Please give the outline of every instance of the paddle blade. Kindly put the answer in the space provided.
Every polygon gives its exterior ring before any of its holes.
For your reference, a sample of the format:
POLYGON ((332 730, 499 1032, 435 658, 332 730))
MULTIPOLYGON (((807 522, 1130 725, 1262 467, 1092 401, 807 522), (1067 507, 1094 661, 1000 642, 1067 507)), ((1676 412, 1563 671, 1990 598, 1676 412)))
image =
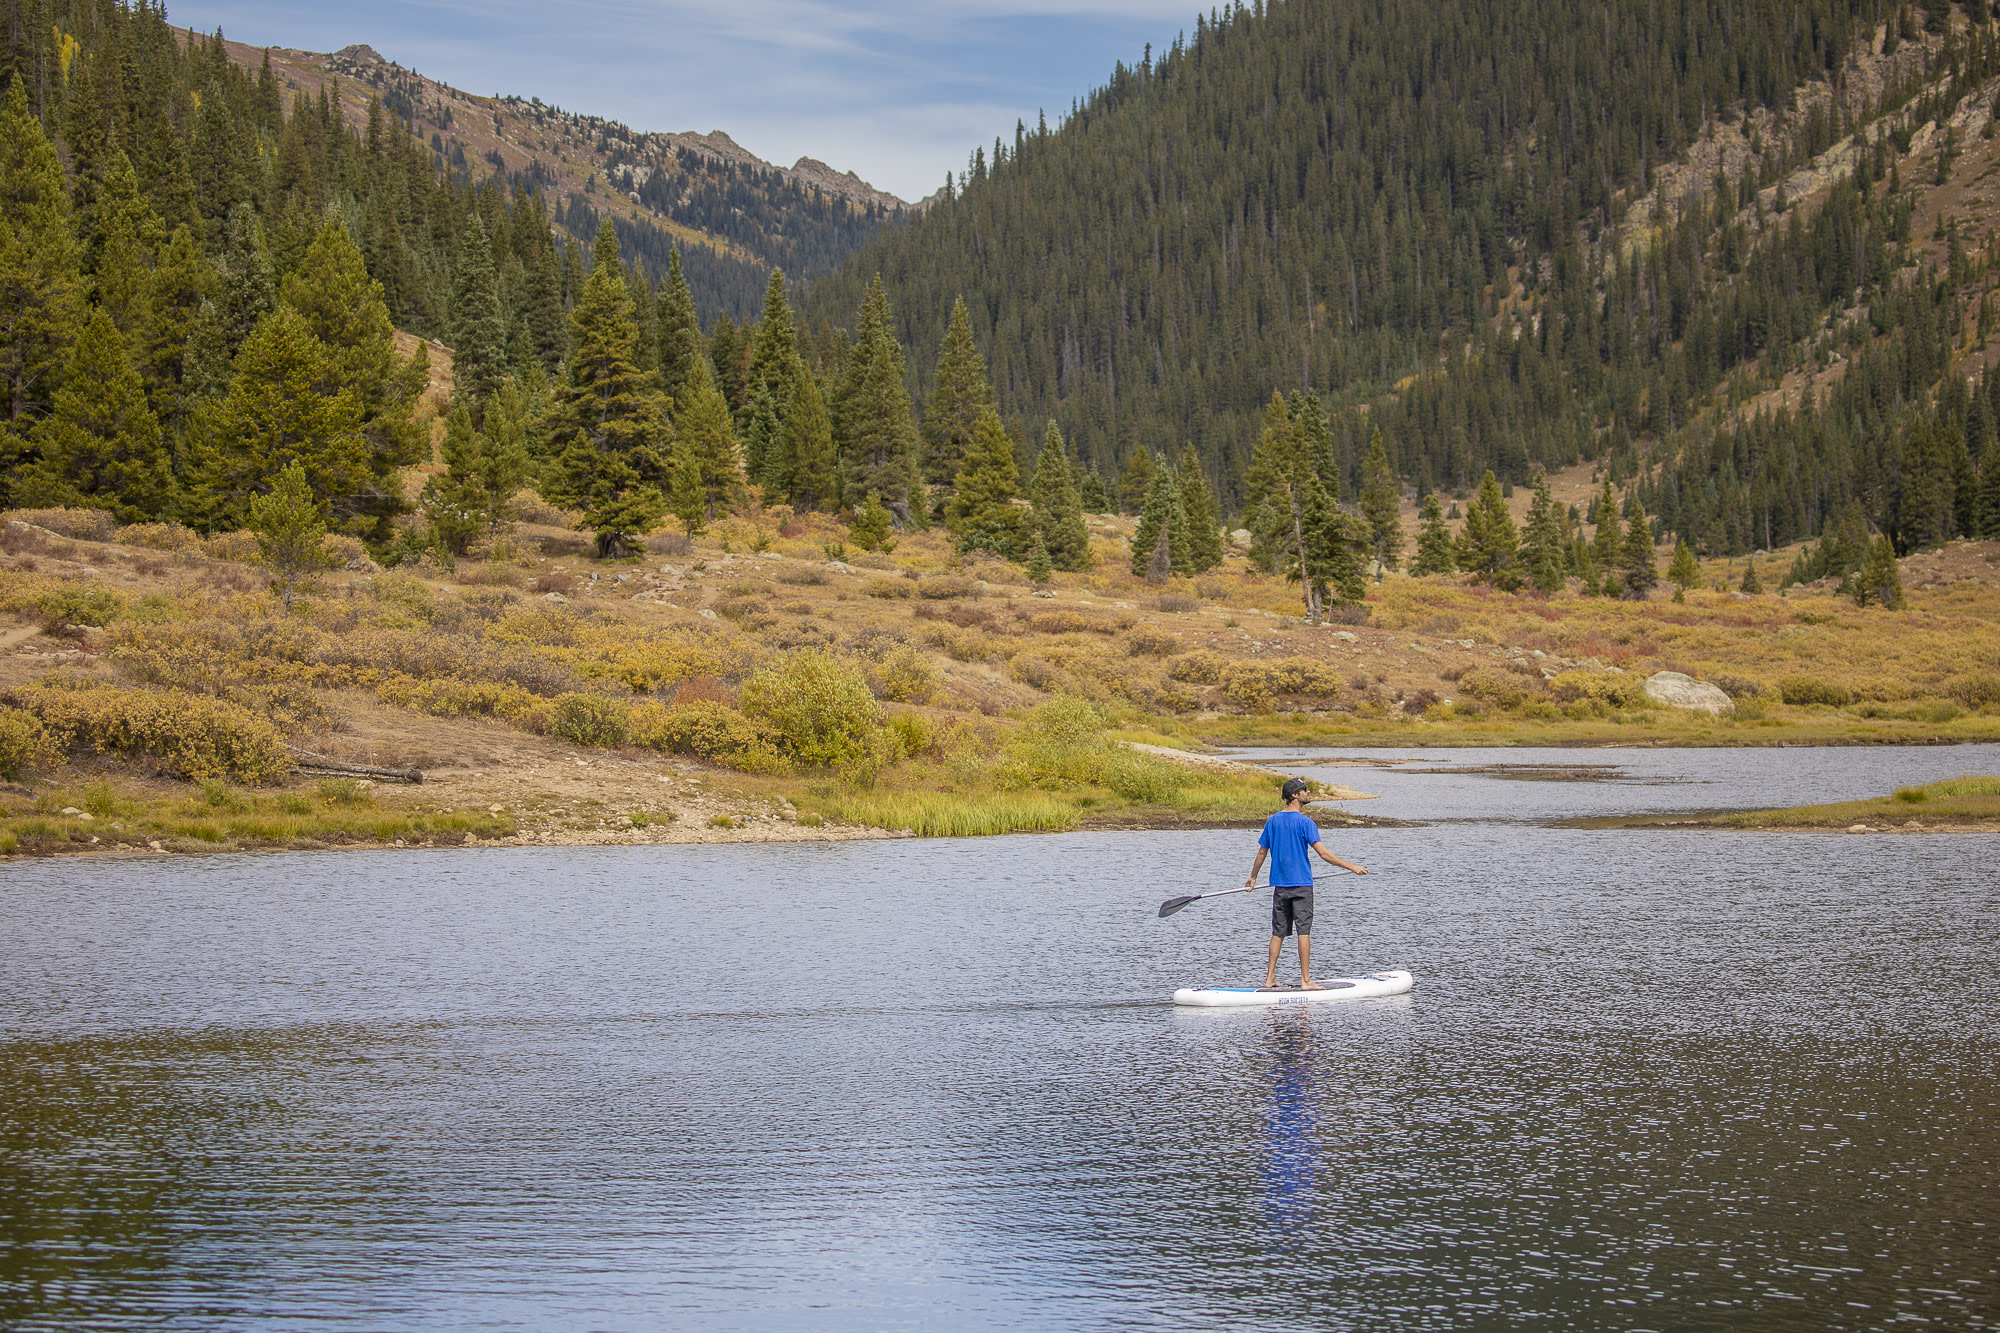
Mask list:
POLYGON ((1203 895, 1192 895, 1174 898, 1166 901, 1160 906, 1158 914, 1160 918, 1168 917, 1196 901, 1200 900, 1203 895))

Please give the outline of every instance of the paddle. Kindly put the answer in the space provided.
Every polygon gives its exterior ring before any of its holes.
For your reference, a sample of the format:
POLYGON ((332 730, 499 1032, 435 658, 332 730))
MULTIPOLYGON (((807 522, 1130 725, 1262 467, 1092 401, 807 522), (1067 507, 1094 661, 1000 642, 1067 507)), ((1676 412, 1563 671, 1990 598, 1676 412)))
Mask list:
MULTIPOLYGON (((1165 918, 1196 902, 1212 897, 1232 894, 1253 892, 1259 887, 1270 887, 1266 886, 1241 887, 1173 898, 1166 901, 1160 906, 1158 914, 1160 918, 1165 918)), ((1331 876, 1329 871, 1329 875, 1314 876, 1314 883, 1331 876)))

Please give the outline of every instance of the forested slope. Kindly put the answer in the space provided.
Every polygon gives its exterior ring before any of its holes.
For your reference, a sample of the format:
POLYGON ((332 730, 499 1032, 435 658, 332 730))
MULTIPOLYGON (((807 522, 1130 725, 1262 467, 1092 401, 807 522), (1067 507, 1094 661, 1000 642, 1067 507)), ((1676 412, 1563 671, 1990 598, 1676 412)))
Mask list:
MULTIPOLYGON (((954 297, 964 295, 1004 411, 1057 421, 1091 466, 1112 475, 1143 447, 1171 457, 1190 448, 1233 508, 1272 391, 1314 390, 1331 420, 1334 482, 1353 497, 1371 432, 1381 428, 1394 470, 1410 487, 1462 490, 1488 469, 1522 483, 1536 470, 1608 454, 1620 482, 1639 475, 1669 524, 1721 552, 1781 544, 1808 535, 1852 497, 1881 525, 1903 529, 1901 463, 1909 413, 1939 385, 1984 288, 1983 230, 1912 235, 1918 198, 1984 128, 1997 47, 1984 3, 1891 9, 1865 1, 1469 5, 1293 0, 1201 19, 1192 38, 1125 68, 1055 126, 1026 127, 974 156, 950 197, 811 288, 806 313, 840 318, 879 272, 908 343, 935 346, 954 297), (1717 442, 1716 422, 1787 375, 1842 361, 1862 371, 1833 411, 1770 416, 1717 442), (1803 203, 1790 180, 1803 171, 1817 186, 1803 203)), ((1920 442, 1924 467, 1977 471, 1984 439, 1960 392, 1943 443, 1920 442)))

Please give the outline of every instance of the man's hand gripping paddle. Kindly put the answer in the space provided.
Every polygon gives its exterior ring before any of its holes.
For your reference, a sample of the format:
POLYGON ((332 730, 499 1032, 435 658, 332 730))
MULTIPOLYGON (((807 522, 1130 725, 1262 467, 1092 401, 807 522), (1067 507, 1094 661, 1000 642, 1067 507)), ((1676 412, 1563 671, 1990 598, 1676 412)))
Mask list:
MULTIPOLYGON (((1161 903, 1158 914, 1160 918, 1165 918, 1196 902, 1217 896, 1253 892, 1260 888, 1268 888, 1269 884, 1261 886, 1235 888, 1173 898, 1161 903)), ((1322 875, 1314 878, 1315 883, 1330 876, 1322 875)))

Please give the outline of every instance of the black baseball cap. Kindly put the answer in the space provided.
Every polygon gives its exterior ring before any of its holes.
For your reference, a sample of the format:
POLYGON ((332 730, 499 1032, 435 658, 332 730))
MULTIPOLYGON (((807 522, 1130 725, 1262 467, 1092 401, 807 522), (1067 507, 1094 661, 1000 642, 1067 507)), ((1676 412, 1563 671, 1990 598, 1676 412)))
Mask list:
POLYGON ((1284 800, 1289 801, 1305 791, 1310 785, 1307 780, 1297 777, 1293 777, 1284 784, 1281 790, 1281 794, 1284 800))

